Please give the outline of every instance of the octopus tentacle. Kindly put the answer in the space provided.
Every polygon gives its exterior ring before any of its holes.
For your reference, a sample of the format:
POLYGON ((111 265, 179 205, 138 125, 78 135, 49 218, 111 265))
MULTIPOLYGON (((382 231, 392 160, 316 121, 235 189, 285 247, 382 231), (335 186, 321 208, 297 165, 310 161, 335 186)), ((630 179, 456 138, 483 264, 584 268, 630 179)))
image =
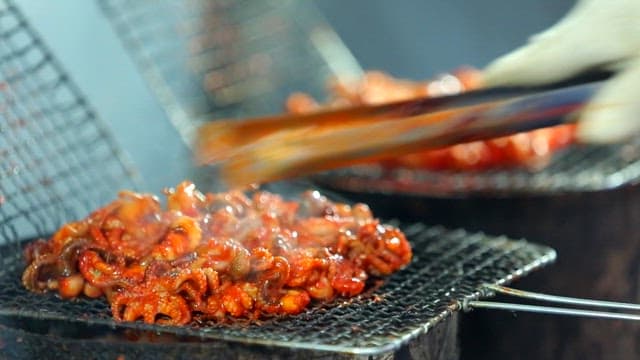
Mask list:
MULTIPOLYGON (((53 254, 44 254, 36 258, 27 266, 23 273, 22 278, 23 286, 29 290, 37 292, 41 292, 47 289, 57 288, 57 284, 54 288, 49 282, 42 280, 44 272, 54 270, 57 259, 53 254)), ((49 276, 50 280, 54 278, 53 276, 49 276)))

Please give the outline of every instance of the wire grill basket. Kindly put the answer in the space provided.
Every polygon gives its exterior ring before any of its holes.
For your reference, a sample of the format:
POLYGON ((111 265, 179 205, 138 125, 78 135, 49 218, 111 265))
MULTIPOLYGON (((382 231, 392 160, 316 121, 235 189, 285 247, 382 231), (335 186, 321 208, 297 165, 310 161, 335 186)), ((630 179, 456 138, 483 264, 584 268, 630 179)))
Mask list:
POLYGON ((76 87, 12 1, 0 0, 0 244, 15 243, 19 240, 53 232, 62 223, 80 217, 103 203, 121 188, 136 188, 137 181, 134 169, 125 159, 123 152, 118 148, 104 123, 100 120, 76 87))
POLYGON ((359 66, 311 2, 288 1, 170 0, 145 0, 132 3, 124 0, 99 0, 99 3, 129 52, 138 64, 149 85, 163 105, 173 123, 188 145, 195 128, 203 122, 215 119, 248 116, 280 111, 288 94, 295 91, 307 91, 315 95, 322 95, 327 78, 333 75, 356 75, 360 73, 359 66))
MULTIPOLYGON (((183 327, 164 327, 139 323, 117 323, 112 320, 109 308, 103 300, 80 299, 76 301, 64 301, 51 294, 33 294, 24 289, 20 282, 20 274, 24 267, 19 255, 1 248, 0 256, 5 262, 0 273, 0 316, 19 316, 23 319, 64 322, 89 329, 135 330, 208 340, 226 341, 247 346, 270 346, 288 350, 295 349, 357 354, 376 354, 393 350, 426 332, 461 308, 463 302, 479 298, 484 283, 496 284, 507 283, 554 260, 556 255, 552 249, 526 242, 461 231, 451 231, 436 227, 415 224, 402 227, 414 249, 414 259, 408 267, 377 284, 371 284, 370 290, 350 300, 338 300, 326 305, 314 306, 299 315, 264 319, 258 323, 234 322, 227 324, 208 323, 183 327)), ((67 332, 72 331, 73 326, 66 326, 67 332)), ((87 336, 85 330, 77 336, 87 336)))

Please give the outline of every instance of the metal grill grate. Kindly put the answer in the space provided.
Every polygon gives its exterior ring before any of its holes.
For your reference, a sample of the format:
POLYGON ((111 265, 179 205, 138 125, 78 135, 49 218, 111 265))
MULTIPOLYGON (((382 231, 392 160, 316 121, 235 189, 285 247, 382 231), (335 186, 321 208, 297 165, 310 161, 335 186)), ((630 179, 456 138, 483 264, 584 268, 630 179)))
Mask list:
POLYGON ((308 349, 360 354, 374 354, 394 349, 427 331, 456 311, 458 302, 479 297, 481 285, 485 283, 506 283, 554 260, 555 252, 549 248, 502 237, 492 237, 479 233, 472 234, 461 231, 449 231, 442 228, 416 224, 402 227, 414 248, 414 260, 407 268, 393 275, 377 287, 353 299, 337 301, 327 305, 313 307, 299 315, 266 319, 260 323, 204 324, 199 327, 163 327, 134 323, 116 323, 111 319, 110 310, 103 300, 64 301, 51 294, 31 294, 20 285, 20 274, 23 269, 22 261, 14 252, 1 256, 6 262, 0 275, 0 316, 18 315, 24 319, 53 320, 100 328, 149 330, 154 332, 184 336, 194 336, 199 339, 222 340, 248 345, 264 345, 295 349, 308 349))
POLYGON ((314 175, 313 179, 316 183, 338 190, 345 190, 357 193, 381 193, 439 197, 456 195, 485 194, 495 195, 534 194, 556 194, 565 192, 596 191, 611 189, 622 186, 637 184, 640 179, 640 141, 636 140, 630 143, 606 146, 574 146, 555 155, 548 167, 540 171, 533 172, 522 169, 497 170, 478 172, 454 172, 399 169, 389 170, 373 165, 366 165, 332 171, 314 175))
POLYGON ((99 119, 52 55, 11 0, 0 0, 0 244, 14 243, 18 240, 51 233, 64 222, 84 215, 102 203, 122 187, 135 188, 136 182, 133 169, 125 160, 104 123, 99 119))
POLYGON ((306 91, 319 96, 323 93, 326 80, 332 75, 360 75, 360 67, 310 2, 290 1, 166 0, 154 1, 98 0, 126 47, 138 64, 152 90, 161 101, 174 125, 188 144, 195 128, 204 121, 223 118, 248 116, 280 111, 288 94, 295 91, 306 91))

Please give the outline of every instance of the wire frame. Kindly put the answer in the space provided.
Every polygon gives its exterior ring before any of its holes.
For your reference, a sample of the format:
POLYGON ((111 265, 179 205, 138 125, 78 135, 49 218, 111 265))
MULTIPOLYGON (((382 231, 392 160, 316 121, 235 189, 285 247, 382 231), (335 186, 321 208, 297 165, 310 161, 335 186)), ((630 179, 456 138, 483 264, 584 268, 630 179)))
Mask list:
POLYGON ((115 142, 105 123, 99 119, 75 85, 13 2, 9 0, 0 0, 0 244, 12 243, 29 238, 50 234, 63 223, 85 215, 124 187, 135 188, 137 183, 135 171, 115 142))
POLYGON ((358 76, 361 72, 360 67, 311 2, 303 1, 193 0, 142 0, 134 2, 123 0, 99 0, 99 3, 129 52, 138 64, 149 85, 168 113, 171 120, 185 141, 190 144, 193 132, 202 122, 220 118, 243 117, 281 111, 288 95, 295 91, 306 91, 318 96, 322 96, 327 79, 333 76, 358 76))
MULTIPOLYGON (((13 327, 22 328, 39 324, 45 329, 59 329, 64 337, 101 340, 86 347, 87 354, 74 354, 91 357, 94 352, 109 353, 111 340, 97 335, 114 334, 128 330, 175 337, 174 339, 196 339, 215 342, 216 346, 199 350, 209 352, 214 359, 221 344, 237 349, 255 346, 269 346, 274 359, 282 351, 319 351, 334 353, 372 355, 390 352, 426 333, 462 308, 463 303, 486 296, 485 284, 506 284, 556 260, 555 251, 547 247, 511 239, 417 224, 399 224, 414 248, 414 258, 408 267, 381 281, 372 283, 364 293, 351 299, 339 299, 329 304, 315 305, 298 315, 266 318, 256 322, 238 320, 227 323, 205 322, 182 327, 149 325, 138 322, 116 322, 112 319, 109 307, 103 299, 79 299, 75 301, 62 300, 53 294, 34 294, 26 290, 20 283, 20 274, 23 269, 21 256, 4 257, 5 264, 0 274, 0 317, 14 317, 13 327)), ((137 348, 154 352, 153 344, 140 343, 137 348)))

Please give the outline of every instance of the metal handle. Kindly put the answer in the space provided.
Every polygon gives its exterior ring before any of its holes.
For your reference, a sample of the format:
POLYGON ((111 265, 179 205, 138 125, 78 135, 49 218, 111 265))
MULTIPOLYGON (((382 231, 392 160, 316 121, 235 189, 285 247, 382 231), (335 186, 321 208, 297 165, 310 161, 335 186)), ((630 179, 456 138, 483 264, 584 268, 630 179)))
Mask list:
MULTIPOLYGON (((499 310, 529 312, 562 315, 614 319, 640 321, 640 315, 605 311, 589 310, 574 308, 557 307, 497 302, 489 301, 470 300, 462 303, 462 311, 469 311, 476 308, 481 308, 499 310)), ((632 310, 640 310, 640 304, 594 300, 552 295, 520 290, 493 284, 486 284, 482 287, 488 291, 521 298, 537 300, 552 303, 558 303, 597 308, 632 310)))

